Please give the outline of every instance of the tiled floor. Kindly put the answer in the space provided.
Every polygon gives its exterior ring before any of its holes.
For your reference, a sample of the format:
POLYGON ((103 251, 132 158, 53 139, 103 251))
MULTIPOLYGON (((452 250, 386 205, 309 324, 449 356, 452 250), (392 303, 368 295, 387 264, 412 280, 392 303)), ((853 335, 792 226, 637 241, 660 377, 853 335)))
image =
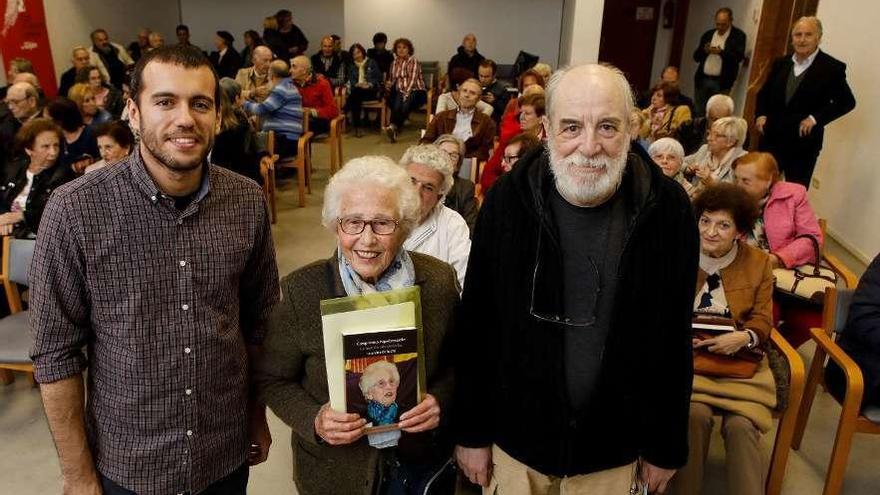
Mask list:
MULTIPOLYGON (((0 494, 41 494, 60 493, 60 475, 54 448, 41 407, 38 391, 20 377, 14 385, 0 388, 0 494)), ((317 170, 307 208, 297 208, 289 183, 284 183, 278 199, 279 219, 273 229, 280 271, 283 275, 308 262, 329 256, 335 244, 333 236, 319 224, 323 188, 327 178, 327 146, 319 144, 314 147, 317 170)), ((790 456, 783 494, 788 495, 820 494, 840 407, 826 394, 821 392, 816 400, 802 449, 790 456)), ((250 494, 290 494, 295 492, 291 479, 290 429, 270 414, 270 425, 274 440, 269 460, 251 471, 250 494)), ((877 468, 877 461, 880 457, 880 437, 857 436, 853 445, 843 493, 854 495, 872 495, 880 493, 880 472, 877 468)), ((383 154, 398 159, 407 145, 414 143, 417 135, 414 129, 403 134, 400 142, 393 145, 377 134, 368 134, 360 139, 346 138, 344 152, 346 157, 374 154, 383 154)), ((723 442, 717 431, 712 443, 704 493, 714 495, 726 494, 723 460, 723 442)), ((865 267, 850 257, 841 256, 859 275, 865 267)), ((813 350, 807 344, 800 352, 808 364, 813 350)), ((771 448, 774 431, 762 438, 767 450, 771 448)), ((836 254, 841 254, 838 246, 831 241, 828 248, 836 254)))

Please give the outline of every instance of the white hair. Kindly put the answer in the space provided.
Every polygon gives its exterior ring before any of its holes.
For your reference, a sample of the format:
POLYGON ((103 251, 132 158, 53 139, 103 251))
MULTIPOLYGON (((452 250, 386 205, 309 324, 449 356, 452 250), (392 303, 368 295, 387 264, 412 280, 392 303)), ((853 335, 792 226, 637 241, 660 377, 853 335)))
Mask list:
POLYGON ((353 189, 364 189, 372 186, 387 189, 397 198, 398 219, 400 227, 408 234, 420 219, 420 198, 407 173, 391 159, 385 156, 363 156, 348 161, 339 172, 332 176, 325 190, 322 212, 322 225, 335 232, 340 213, 340 209, 343 196, 353 189))
POLYGON ((448 154, 435 144, 424 144, 409 147, 405 152, 399 162, 401 166, 405 168, 410 164, 415 163, 424 165, 439 173, 442 177, 440 194, 445 195, 452 188, 454 181, 454 166, 448 154))
POLYGON ((814 16, 803 16, 793 23, 791 31, 793 32, 795 28, 798 24, 811 22, 815 24, 817 31, 818 39, 821 40, 823 33, 823 27, 821 21, 818 17, 814 16))
POLYGON ((635 107, 633 91, 625 76, 620 70, 613 66, 605 64, 587 64, 578 66, 570 66, 560 69, 553 73, 546 84, 545 91, 546 112, 552 127, 553 123, 552 117, 554 112, 553 103, 556 91, 562 80, 571 72, 577 70, 583 70, 592 75, 604 74, 612 77, 622 97, 624 106, 624 113, 627 117, 625 124, 629 128, 629 117, 635 107))
POLYGON ((651 157, 657 154, 672 154, 678 157, 679 160, 683 160, 685 154, 683 147, 676 139, 669 137, 664 137, 653 142, 650 146, 648 152, 651 157))
POLYGON ((722 94, 715 94, 709 98, 706 104, 706 113, 708 114, 709 110, 716 107, 725 111, 727 116, 733 115, 735 108, 734 100, 728 95, 722 94))
POLYGON ((730 139, 736 139, 736 146, 741 146, 743 145, 748 128, 747 122, 743 119, 739 117, 724 117, 715 121, 712 126, 712 129, 724 136, 730 139))
POLYGON ((381 376, 386 374, 399 384, 400 380, 400 375, 396 365, 385 360, 381 360, 373 363, 367 366, 362 375, 359 383, 359 387, 366 399, 366 397, 372 387, 375 386, 381 376))

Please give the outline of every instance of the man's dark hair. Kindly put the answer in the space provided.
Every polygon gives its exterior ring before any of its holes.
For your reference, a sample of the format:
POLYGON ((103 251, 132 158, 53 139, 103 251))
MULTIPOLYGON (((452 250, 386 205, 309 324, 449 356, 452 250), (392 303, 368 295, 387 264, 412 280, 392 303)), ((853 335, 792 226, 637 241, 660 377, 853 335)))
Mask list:
POLYGON ((414 48, 413 44, 409 39, 405 38, 398 38, 394 43, 393 48, 396 56, 396 50, 398 46, 402 44, 407 47, 409 52, 409 56, 414 56, 414 48))
POLYGON ((674 102, 680 95, 680 91, 677 85, 667 82, 661 81, 651 88, 651 95, 659 91, 663 94, 665 103, 675 107, 674 102))
POLYGON ((364 47, 359 43, 353 43, 349 49, 349 53, 352 58, 354 58, 355 49, 356 50, 360 50, 364 57, 368 56, 367 55, 367 53, 364 47))
POLYGON ((143 73, 146 66, 151 62, 169 64, 189 69, 197 69, 205 67, 211 71, 215 82, 214 100, 215 112, 220 110, 220 90, 219 77, 209 60, 202 51, 192 46, 171 45, 158 48, 145 53, 138 61, 133 70, 130 83, 131 97, 135 104, 139 107, 139 97, 143 89, 143 73))
POLYGON ((281 18, 288 17, 292 17, 292 13, 290 10, 284 9, 280 9, 275 15, 276 19, 281 18))
MULTIPOLYGON (((96 66, 92 65, 88 65, 76 71, 75 76, 75 82, 88 84, 90 79, 90 75, 93 70, 98 70, 100 74, 100 69, 96 66)), ((106 83, 103 75, 101 75, 102 81, 106 83)))
POLYGON ((128 125, 125 124, 120 121, 111 121, 97 126, 95 129, 95 137, 96 139, 103 136, 107 136, 113 139, 119 146, 131 149, 134 142, 134 137, 128 125))
POLYGON ((184 31, 188 33, 190 32, 189 28, 187 25, 183 24, 178 24, 175 30, 175 32, 183 30, 184 31))
POLYGON ((94 44, 94 40, 95 36, 99 33, 102 33, 108 36, 109 39, 109 36, 106 30, 102 28, 97 28, 90 33, 90 38, 93 42, 94 44))
POLYGON ((74 132, 84 125, 83 119, 79 109, 75 102, 66 98, 59 97, 48 104, 47 108, 50 118, 65 131, 70 132, 74 132))
POLYGON ((479 67, 487 67, 491 69, 493 75, 497 74, 497 65, 495 61, 487 58, 482 61, 479 65, 479 67))
POLYGON ((716 17, 719 13, 723 13, 727 14, 729 20, 733 22, 733 13, 731 8, 727 7, 722 7, 717 10, 716 15, 716 17))
POLYGON ((523 132, 516 135, 507 143, 508 146, 519 143, 520 147, 519 155, 521 156, 532 150, 542 146, 541 140, 533 134, 528 132, 523 132))
POLYGON ((751 233, 759 213, 757 202, 743 189, 731 183, 719 183, 708 187, 694 200, 693 207, 696 221, 698 221, 704 212, 715 212, 726 211, 731 215, 739 233, 751 233))
POLYGON ((373 35, 372 41, 374 45, 379 42, 388 44, 387 43, 388 39, 387 35, 383 32, 378 32, 373 35))

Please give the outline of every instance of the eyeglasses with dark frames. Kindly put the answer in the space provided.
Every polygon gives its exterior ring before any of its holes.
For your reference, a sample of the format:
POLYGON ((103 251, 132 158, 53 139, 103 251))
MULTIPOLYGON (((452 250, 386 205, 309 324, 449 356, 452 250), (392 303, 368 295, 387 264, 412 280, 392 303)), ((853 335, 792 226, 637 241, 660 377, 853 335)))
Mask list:
POLYGON ((395 232, 399 225, 399 221, 394 219, 384 219, 382 218, 370 220, 365 220, 360 218, 347 217, 338 219, 338 223, 342 231, 349 235, 357 235, 362 233, 368 224, 375 235, 389 235, 395 232))

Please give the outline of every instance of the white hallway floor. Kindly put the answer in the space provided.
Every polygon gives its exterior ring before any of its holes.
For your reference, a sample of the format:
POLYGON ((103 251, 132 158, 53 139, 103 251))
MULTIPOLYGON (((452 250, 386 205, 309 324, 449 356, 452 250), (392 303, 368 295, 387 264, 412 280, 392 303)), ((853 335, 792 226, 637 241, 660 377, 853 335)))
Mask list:
MULTIPOLYGON (((38 389, 32 388, 20 374, 14 385, 0 387, 0 495, 52 494, 61 492, 60 472, 52 441, 42 409, 38 389)), ((329 256, 335 244, 332 235, 320 226, 320 208, 327 175, 327 153, 325 145, 316 144, 314 148, 317 171, 307 207, 302 209, 294 207, 294 196, 286 183, 279 199, 279 219, 273 230, 277 250, 280 274, 285 274, 311 261, 329 256)), ((829 395, 819 392, 801 450, 791 453, 783 493, 787 495, 809 495, 821 493, 840 408, 829 395)), ((290 429, 270 413, 270 424, 273 440, 269 461, 251 470, 249 492, 258 495, 291 494, 296 492, 291 479, 290 429)), ((843 492, 848 495, 875 495, 880 492, 880 437, 857 435, 854 441, 843 492)), ((362 139, 348 138, 345 143, 345 156, 352 157, 367 154, 386 154, 397 160, 407 145, 415 142, 416 134, 409 130, 396 145, 389 144, 376 134, 368 134, 362 139)), ((704 494, 726 495, 723 442, 716 428, 711 448, 704 494)), ((812 356, 812 346, 808 343, 800 351, 807 364, 812 356)), ((762 438, 767 452, 771 449, 774 431, 762 438)), ((860 273, 865 267, 854 261, 848 261, 860 273)))

